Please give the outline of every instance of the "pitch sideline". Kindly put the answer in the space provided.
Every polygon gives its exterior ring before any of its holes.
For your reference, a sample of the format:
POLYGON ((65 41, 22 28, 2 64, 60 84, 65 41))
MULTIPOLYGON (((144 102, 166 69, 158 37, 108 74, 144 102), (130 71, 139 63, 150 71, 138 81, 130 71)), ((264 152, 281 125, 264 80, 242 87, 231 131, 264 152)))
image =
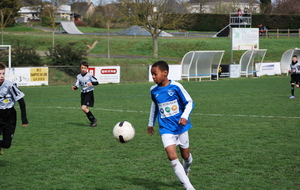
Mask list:
MULTIPOLYGON (((300 117, 296 117, 280 116, 273 116, 257 115, 253 115, 229 114, 210 114, 194 113, 190 114, 192 115, 205 116, 224 117, 241 117, 260 118, 266 118, 285 119, 300 119, 300 117)), ((98 110, 115 112, 119 112, 138 113, 149 113, 149 111, 144 111, 128 110, 116 109, 98 108, 93 108, 93 110, 98 110)), ((27 106, 27 108, 36 109, 72 109, 76 109, 80 110, 82 108, 78 107, 53 107, 49 106, 45 107, 35 107, 27 106)))

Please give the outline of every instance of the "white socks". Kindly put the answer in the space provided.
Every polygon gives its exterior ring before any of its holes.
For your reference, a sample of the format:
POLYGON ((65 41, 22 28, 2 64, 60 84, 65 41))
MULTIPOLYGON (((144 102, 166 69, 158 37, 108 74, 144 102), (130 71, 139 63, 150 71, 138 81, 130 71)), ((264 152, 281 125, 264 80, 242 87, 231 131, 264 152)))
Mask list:
POLYGON ((190 155, 188 159, 187 160, 183 160, 183 166, 186 174, 188 175, 189 171, 190 171, 190 167, 192 163, 193 160, 191 152, 190 155))
POLYGON ((186 174, 184 169, 182 165, 179 161, 180 160, 176 159, 171 161, 170 162, 173 168, 176 175, 185 188, 190 190, 194 190, 194 189, 187 175, 186 174))

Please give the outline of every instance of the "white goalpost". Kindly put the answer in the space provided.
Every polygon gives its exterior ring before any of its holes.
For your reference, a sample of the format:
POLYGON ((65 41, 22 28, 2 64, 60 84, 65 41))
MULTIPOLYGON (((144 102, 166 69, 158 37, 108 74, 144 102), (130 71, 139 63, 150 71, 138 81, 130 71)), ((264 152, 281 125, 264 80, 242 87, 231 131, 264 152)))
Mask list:
POLYGON ((8 58, 6 71, 6 75, 5 75, 8 80, 11 80, 11 45, 0 45, 0 50, 8 50, 8 58))
POLYGON ((8 67, 10 71, 11 68, 11 45, 0 45, 0 50, 7 49, 8 49, 8 67))

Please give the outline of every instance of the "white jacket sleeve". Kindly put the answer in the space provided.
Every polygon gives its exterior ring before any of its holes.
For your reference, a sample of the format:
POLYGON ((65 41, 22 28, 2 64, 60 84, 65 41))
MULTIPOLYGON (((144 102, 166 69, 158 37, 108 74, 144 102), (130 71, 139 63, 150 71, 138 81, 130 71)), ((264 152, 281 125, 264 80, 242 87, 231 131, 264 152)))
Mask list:
POLYGON ((185 109, 181 117, 182 118, 188 119, 190 114, 191 114, 192 111, 194 106, 193 103, 192 99, 190 99, 189 98, 188 103, 185 107, 185 109))

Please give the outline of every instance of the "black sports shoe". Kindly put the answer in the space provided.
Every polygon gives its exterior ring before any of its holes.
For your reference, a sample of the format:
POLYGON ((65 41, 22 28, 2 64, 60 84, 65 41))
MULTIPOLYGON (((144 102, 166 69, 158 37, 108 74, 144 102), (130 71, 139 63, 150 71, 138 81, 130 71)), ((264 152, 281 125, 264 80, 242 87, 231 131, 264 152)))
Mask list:
POLYGON ((89 126, 90 127, 96 127, 97 125, 97 119, 96 119, 92 122, 91 123, 89 126))

